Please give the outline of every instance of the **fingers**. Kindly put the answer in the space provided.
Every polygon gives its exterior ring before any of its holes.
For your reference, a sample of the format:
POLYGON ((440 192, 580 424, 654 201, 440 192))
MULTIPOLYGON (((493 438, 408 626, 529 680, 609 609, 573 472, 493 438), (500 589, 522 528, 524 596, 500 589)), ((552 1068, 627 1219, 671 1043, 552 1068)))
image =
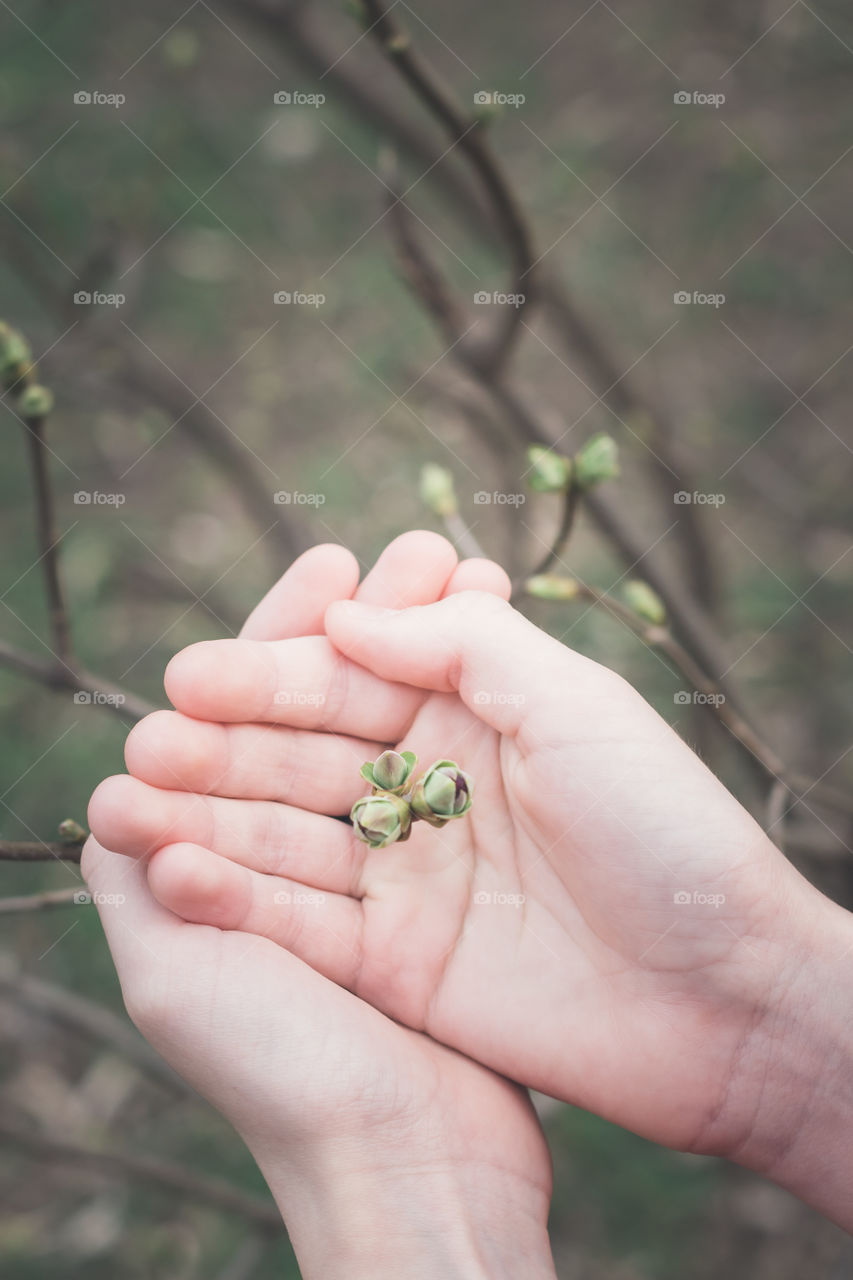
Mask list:
POLYGON ((385 549, 356 592, 356 598, 366 603, 385 607, 402 608, 415 604, 430 602, 441 597, 457 566, 457 554, 447 539, 428 531, 410 531, 394 539, 385 549))
POLYGON ((227 725, 192 719, 176 712, 157 711, 135 725, 124 746, 128 772, 150 786, 237 798, 278 801, 323 814, 346 814, 365 787, 358 773, 364 761, 375 758, 388 744, 384 741, 368 741, 331 733, 320 734, 283 726, 248 724, 227 725))
POLYGON ((325 608, 334 600, 350 598, 355 590, 359 576, 359 567, 354 555, 343 547, 332 544, 321 544, 310 549, 296 559, 279 581, 271 588, 249 616, 241 631, 241 637, 256 640, 283 639, 299 635, 318 634, 322 633, 325 608))
POLYGON ((422 700, 421 692, 385 681, 346 660, 323 636, 312 636, 265 643, 242 639, 202 642, 186 648, 169 662, 163 683, 175 708, 192 718, 230 723, 251 722, 288 724, 295 728, 329 731, 394 742, 402 735, 422 700))
POLYGON ((452 575, 443 593, 444 597, 466 591, 479 591, 489 593, 508 601, 512 592, 512 583, 504 569, 494 561, 482 558, 473 558, 461 561, 452 575))
POLYGON ((601 669, 539 630, 503 600, 483 592, 461 592, 436 603, 400 611, 379 610, 354 601, 332 603, 326 613, 328 637, 343 654, 389 681, 410 683, 426 690, 458 691, 464 702, 485 722, 505 733, 516 732, 531 702, 549 707, 574 674, 581 678, 601 669))
POLYGON ((139 953, 140 940, 154 954, 167 946, 179 923, 155 901, 148 887, 145 869, 135 861, 105 848, 91 835, 84 846, 81 861, 81 870, 96 903, 113 959, 122 981, 139 953))
POLYGON ((148 883, 156 901, 188 922, 265 937, 298 955, 309 966, 340 985, 351 987, 360 967, 361 929, 361 905, 351 898, 313 890, 296 881, 261 874, 220 857, 197 844, 172 844, 158 851, 148 863, 148 883))
POLYGON ((96 790, 89 805, 89 825, 100 843, 128 857, 142 858, 167 844, 195 843, 258 872, 296 877, 304 883, 336 893, 356 893, 367 847, 356 840, 347 824, 284 804, 210 797, 152 787, 124 774, 106 779, 96 790))

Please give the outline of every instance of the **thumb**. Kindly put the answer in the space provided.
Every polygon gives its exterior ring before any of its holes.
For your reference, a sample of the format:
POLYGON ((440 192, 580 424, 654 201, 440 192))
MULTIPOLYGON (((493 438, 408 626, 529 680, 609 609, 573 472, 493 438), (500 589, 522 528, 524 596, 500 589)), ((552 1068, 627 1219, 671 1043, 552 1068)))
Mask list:
POLYGON ((503 600, 489 593, 465 591, 431 604, 394 611, 349 600, 331 603, 325 615, 326 632, 333 645, 355 662, 387 680, 436 691, 457 692, 465 704, 484 721, 504 734, 516 732, 530 704, 539 705, 544 697, 552 703, 559 684, 565 688, 574 675, 596 666, 540 630, 503 600))

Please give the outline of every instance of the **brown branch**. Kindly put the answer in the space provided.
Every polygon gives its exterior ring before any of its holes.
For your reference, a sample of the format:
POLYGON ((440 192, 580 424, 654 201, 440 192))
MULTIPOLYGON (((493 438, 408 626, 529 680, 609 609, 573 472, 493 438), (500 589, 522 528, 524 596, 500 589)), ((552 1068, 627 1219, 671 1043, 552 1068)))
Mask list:
POLYGON ((581 491, 571 480, 562 501, 562 515, 560 524, 551 546, 538 564, 533 570, 531 576, 544 574, 560 563, 572 531, 581 500, 581 491))
POLYGON ((149 1045, 128 1022, 105 1007, 73 991, 18 972, 10 966, 0 965, 0 993, 14 1000, 30 1012, 73 1032, 107 1045, 141 1069, 153 1082, 177 1096, 197 1098, 195 1092, 149 1045))
POLYGON ((154 705, 113 683, 84 670, 61 666, 49 661, 34 657, 0 640, 0 665, 32 678, 53 690, 71 690, 76 693, 91 695, 85 704, 111 711, 124 720, 138 721, 158 708, 154 705))
POLYGON ((27 913, 73 905, 77 905, 80 895, 86 893, 85 889, 79 888, 52 890, 24 896, 0 898, 0 915, 27 913))
POLYGON ((510 256, 514 280, 510 290, 522 299, 518 306, 501 307, 495 330, 488 343, 479 347, 476 356, 484 371, 493 372, 504 364, 519 334, 523 317, 533 301, 535 256, 531 232, 509 184, 485 137, 482 122, 461 110, 414 48, 408 35, 399 28, 380 0, 362 0, 370 23, 370 33, 416 96, 442 127, 453 145, 465 156, 482 187, 510 256))
POLYGON ((16 1124, 0 1119, 0 1137, 32 1159, 52 1163, 69 1165, 76 1169, 101 1174, 110 1179, 121 1178, 149 1186, 165 1195, 176 1196, 243 1217, 268 1233, 285 1234, 284 1223, 274 1205, 219 1180, 204 1177, 187 1168, 157 1159, 125 1152, 96 1150, 24 1129, 16 1124))
POLYGON ((83 842, 32 842, 0 840, 0 861, 29 862, 46 862, 52 859, 74 863, 80 863, 83 842))

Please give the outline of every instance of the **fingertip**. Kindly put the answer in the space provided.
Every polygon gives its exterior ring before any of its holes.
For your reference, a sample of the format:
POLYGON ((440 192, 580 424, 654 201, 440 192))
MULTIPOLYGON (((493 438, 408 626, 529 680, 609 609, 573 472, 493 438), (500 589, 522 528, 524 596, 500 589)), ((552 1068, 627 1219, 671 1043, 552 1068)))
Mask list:
POLYGON ((236 905, 234 880, 238 878, 239 868, 201 846, 190 843, 174 843, 163 847, 154 853, 149 861, 147 870, 149 887, 154 897, 167 909, 187 920, 224 927, 227 921, 233 918, 236 905))
POLYGON ((242 637, 257 640, 283 639, 302 634, 317 633, 320 629, 325 606, 331 599, 351 597, 359 582, 360 569, 357 559, 347 548, 335 543, 323 543, 309 549, 297 558, 284 574, 270 589, 249 616, 240 633, 242 637))
POLYGON ((506 571, 493 560, 478 557, 461 561, 451 577, 444 593, 445 597, 467 591, 476 591, 496 596, 506 601, 510 599, 512 592, 512 583, 506 571))
POLYGON ((272 695, 273 671, 274 664, 270 656, 270 681, 264 681, 264 657, 269 652, 263 643, 241 639, 224 639, 194 643, 171 658, 164 675, 164 689, 174 707, 189 717, 204 720, 240 719, 250 721, 265 710, 272 695))

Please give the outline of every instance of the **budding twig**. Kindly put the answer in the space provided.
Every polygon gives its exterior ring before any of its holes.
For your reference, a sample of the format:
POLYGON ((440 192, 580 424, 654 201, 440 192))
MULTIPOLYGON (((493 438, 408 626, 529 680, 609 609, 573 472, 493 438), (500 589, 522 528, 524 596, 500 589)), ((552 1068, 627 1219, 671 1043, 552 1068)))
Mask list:
POLYGON ((24 417, 30 451, 36 499, 37 532, 46 589, 53 646, 58 661, 66 666, 73 666, 73 658, 69 619, 59 569, 54 497, 50 479, 45 438, 46 415, 24 417))
POLYGON ((80 862, 84 841, 74 842, 32 842, 0 840, 0 861, 27 862, 46 862, 52 859, 74 863, 80 862))

